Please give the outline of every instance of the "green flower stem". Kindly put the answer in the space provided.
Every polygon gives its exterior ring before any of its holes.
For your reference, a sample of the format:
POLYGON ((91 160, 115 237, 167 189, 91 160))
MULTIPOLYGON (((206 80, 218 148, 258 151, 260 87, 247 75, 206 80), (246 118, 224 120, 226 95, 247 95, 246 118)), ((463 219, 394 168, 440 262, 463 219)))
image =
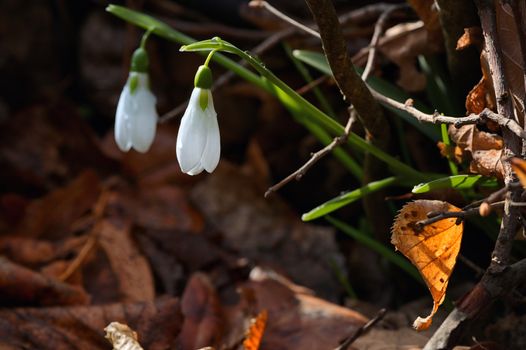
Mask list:
POLYGON ((148 28, 143 35, 141 39, 140 46, 143 49, 145 49, 146 44, 149 37, 153 30, 153 28, 148 28))
POLYGON ((209 63, 213 56, 217 51, 218 50, 212 50, 208 55, 205 61, 204 66, 208 67, 209 63))
MULTIPOLYGON (((121 6, 109 5, 107 11, 127 21, 145 29, 151 29, 152 33, 171 41, 188 45, 181 48, 182 51, 208 51, 216 49, 234 54, 246 60, 262 77, 257 75, 221 54, 214 54, 212 59, 240 76, 246 80, 276 96, 279 89, 291 97, 295 102, 301 106, 302 114, 322 127, 331 134, 335 136, 343 135, 344 127, 306 100, 264 67, 263 63, 247 53, 228 43, 217 38, 215 39, 196 42, 191 38, 173 29, 166 24, 149 16, 126 8, 121 6)), ((349 137, 349 145, 371 154, 388 164, 391 169, 396 173, 418 182, 429 180, 427 175, 419 172, 379 149, 371 145, 353 132, 349 137)))

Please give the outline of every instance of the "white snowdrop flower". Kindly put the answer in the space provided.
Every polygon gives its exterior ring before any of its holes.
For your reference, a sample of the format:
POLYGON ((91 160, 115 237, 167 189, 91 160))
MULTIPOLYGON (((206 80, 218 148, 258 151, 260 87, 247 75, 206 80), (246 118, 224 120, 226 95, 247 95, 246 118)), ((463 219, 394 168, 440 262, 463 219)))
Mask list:
POLYGON ((210 88, 212 84, 212 74, 210 70, 207 66, 200 66, 196 74, 194 85, 195 85, 190 98, 188 106, 182 118, 178 134, 176 150, 178 160, 181 170, 185 173, 191 175, 196 175, 205 170, 210 173, 217 167, 220 156, 220 136, 216 113, 214 106, 210 88))
POLYGON ((148 58, 146 52, 143 48, 139 48, 135 52, 132 58, 132 63, 128 79, 119 98, 116 114, 114 134, 117 145, 122 151, 127 152, 132 148, 139 152, 144 153, 148 151, 155 137, 158 115, 156 109, 156 98, 149 89, 149 76, 147 72, 148 64, 148 58))

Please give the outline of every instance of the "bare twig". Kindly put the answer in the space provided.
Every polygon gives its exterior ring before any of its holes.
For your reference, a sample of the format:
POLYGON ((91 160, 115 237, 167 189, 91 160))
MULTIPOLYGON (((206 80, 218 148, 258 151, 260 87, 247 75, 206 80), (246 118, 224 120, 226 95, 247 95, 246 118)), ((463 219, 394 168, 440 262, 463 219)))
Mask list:
POLYGON ((261 0, 252 0, 249 4, 249 6, 254 7, 259 7, 265 9, 280 19, 289 24, 317 38, 320 38, 320 34, 313 29, 293 19, 287 15, 277 9, 271 5, 267 1, 261 0))
POLYGON ((303 95, 321 84, 326 81, 329 77, 330 76, 324 75, 323 75, 318 78, 312 81, 306 85, 295 91, 298 93, 298 94, 303 95))
MULTIPOLYGON (((457 218, 457 220, 463 220, 467 217, 479 213, 479 206, 475 207, 471 207, 467 209, 460 211, 435 212, 428 214, 428 219, 419 221, 420 222, 415 223, 415 230, 422 230, 426 226, 448 218, 457 218)), ((493 208, 502 207, 504 204, 504 200, 499 202, 488 204, 493 208)))
POLYGON ((63 281, 67 281, 73 274, 73 273, 79 269, 85 260, 88 255, 96 244, 97 243, 97 239, 96 235, 90 232, 85 243, 78 254, 74 259, 67 267, 65 271, 58 277, 58 280, 63 281))
POLYGON ((272 193, 275 192, 293 180, 300 180, 311 167, 321 159, 335 148, 347 142, 352 126, 354 119, 352 116, 352 112, 350 112, 351 116, 349 118, 343 135, 334 138, 333 141, 322 149, 312 154, 310 159, 302 166, 294 172, 276 184, 272 186, 265 192, 264 196, 267 197, 272 193))
POLYGON ((361 336, 365 334, 380 321, 383 319, 387 312, 386 308, 383 308, 370 320, 364 325, 356 330, 352 335, 345 339, 343 343, 333 350, 348 350, 349 346, 361 336))
MULTIPOLYGON (((258 45, 252 51, 257 55, 259 55, 273 47, 279 43, 284 39, 294 34, 295 30, 290 28, 276 33, 269 37, 258 45)), ((159 123, 163 123, 169 120, 182 114, 185 110, 188 103, 188 99, 159 118, 159 123)), ((214 83, 212 87, 212 91, 224 85, 230 81, 235 75, 232 71, 228 71, 220 76, 214 83)), ((246 61, 241 60, 237 63, 244 66, 248 65, 246 61)))
POLYGON ((95 246, 98 240, 98 233, 100 230, 100 220, 103 216, 108 203, 110 197, 108 192, 103 192, 95 204, 93 208, 93 212, 92 216, 96 222, 88 234, 88 238, 78 254, 65 270, 58 278, 59 280, 64 281, 68 280, 72 276, 74 272, 78 270, 84 262, 86 258, 95 246))
POLYGON ((378 18, 374 28, 374 32, 371 41, 369 45, 369 50, 367 62, 361 77, 366 82, 373 68, 376 55, 376 50, 387 20, 391 15, 394 12, 400 9, 408 8, 408 4, 399 4, 397 5, 393 5, 388 7, 378 18))
POLYGON ((337 84, 345 100, 349 103, 353 104, 358 114, 358 118, 374 144, 383 148, 380 143, 386 144, 389 137, 389 130, 387 121, 380 106, 374 99, 366 85, 355 71, 347 50, 347 43, 343 35, 334 6, 330 0, 305 0, 318 26, 322 41, 323 48, 337 84))
POLYGON ((375 3, 351 11, 342 15, 338 18, 340 23, 343 25, 350 23, 354 24, 376 20, 379 16, 392 8, 393 4, 389 3, 375 3))
POLYGON ((486 108, 479 114, 471 114, 465 117, 444 116, 437 113, 429 114, 422 112, 414 107, 413 107, 411 102, 402 103, 381 94, 376 91, 371 89, 373 96, 381 103, 387 106, 395 108, 406 112, 411 116, 420 121, 436 124, 438 123, 451 124, 458 128, 464 125, 482 123, 490 120, 500 125, 504 130, 508 130, 520 138, 526 139, 526 133, 516 121, 501 114, 497 114, 486 108))

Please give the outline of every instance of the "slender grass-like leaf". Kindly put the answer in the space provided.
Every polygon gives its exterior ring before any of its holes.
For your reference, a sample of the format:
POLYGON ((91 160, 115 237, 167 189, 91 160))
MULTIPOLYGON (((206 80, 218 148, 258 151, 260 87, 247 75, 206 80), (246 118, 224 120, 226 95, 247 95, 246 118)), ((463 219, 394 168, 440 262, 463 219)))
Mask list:
POLYGON ((412 188, 412 193, 424 193, 435 190, 447 188, 452 188, 461 190, 470 189, 474 187, 481 178, 481 175, 453 175, 455 176, 450 176, 417 185, 412 188))
POLYGON ((369 194, 380 190, 396 183, 398 179, 395 177, 389 177, 378 181, 375 181, 355 190, 345 193, 330 200, 302 215, 302 221, 308 221, 313 220, 328 214, 340 208, 356 201, 369 194))
MULTIPOLYGON (((402 103, 412 97, 396 86, 382 79, 372 76, 368 78, 367 83, 371 88, 382 94, 402 103)), ((293 55, 298 59, 327 75, 332 75, 331 69, 324 55, 320 53, 306 50, 294 50, 293 55)), ((440 140, 440 133, 437 126, 425 123, 421 123, 406 112, 386 106, 391 111, 415 127, 432 140, 436 142, 436 141, 440 140)), ((428 113, 431 109, 418 100, 413 98, 415 108, 428 113)), ((363 69, 356 67, 357 71, 360 75, 363 69)))

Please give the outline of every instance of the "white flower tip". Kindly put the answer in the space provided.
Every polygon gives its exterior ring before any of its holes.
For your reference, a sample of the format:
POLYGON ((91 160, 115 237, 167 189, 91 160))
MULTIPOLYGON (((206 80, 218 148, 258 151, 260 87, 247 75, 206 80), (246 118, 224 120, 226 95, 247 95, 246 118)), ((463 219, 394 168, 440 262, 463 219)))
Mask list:
POLYGON ((188 106, 182 119, 177 139, 177 156, 180 167, 183 172, 189 175, 196 175, 205 170, 210 173, 215 170, 218 164, 220 156, 220 136, 216 113, 213 104, 211 92, 205 89, 195 88, 192 93, 188 106), (207 95, 209 103, 204 110, 200 105, 200 96, 203 92, 207 95))

